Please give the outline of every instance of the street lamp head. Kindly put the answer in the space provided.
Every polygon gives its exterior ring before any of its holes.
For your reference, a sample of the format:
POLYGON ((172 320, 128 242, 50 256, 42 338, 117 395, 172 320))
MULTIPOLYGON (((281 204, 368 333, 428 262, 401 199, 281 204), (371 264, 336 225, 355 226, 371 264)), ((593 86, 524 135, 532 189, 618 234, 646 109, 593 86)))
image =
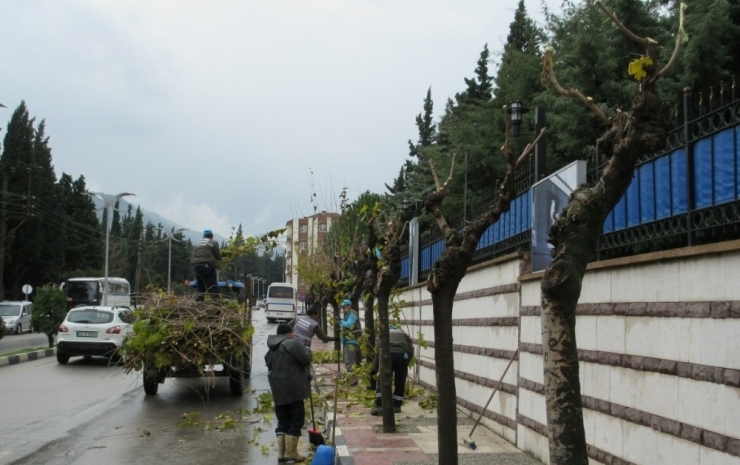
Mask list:
POLYGON ((510 103, 508 110, 507 110, 510 115, 511 122, 512 128, 512 136, 517 138, 520 134, 520 129, 523 118, 523 115, 529 110, 519 101, 515 101, 510 103))

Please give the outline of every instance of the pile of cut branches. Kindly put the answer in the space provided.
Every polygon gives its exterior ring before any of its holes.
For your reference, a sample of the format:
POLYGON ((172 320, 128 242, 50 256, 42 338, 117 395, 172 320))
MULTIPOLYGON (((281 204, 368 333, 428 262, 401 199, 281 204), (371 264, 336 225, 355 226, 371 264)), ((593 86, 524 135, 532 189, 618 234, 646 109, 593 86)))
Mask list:
POLYGON ((233 302, 225 302, 220 305, 209 301, 197 302, 191 297, 174 297, 157 294, 151 294, 145 298, 143 305, 134 312, 133 335, 128 337, 123 345, 124 369, 127 373, 133 370, 140 371, 144 368, 168 369, 172 367, 186 367, 197 368, 201 375, 207 375, 205 366, 230 365, 240 358, 247 351, 253 330, 246 317, 244 308, 233 302))

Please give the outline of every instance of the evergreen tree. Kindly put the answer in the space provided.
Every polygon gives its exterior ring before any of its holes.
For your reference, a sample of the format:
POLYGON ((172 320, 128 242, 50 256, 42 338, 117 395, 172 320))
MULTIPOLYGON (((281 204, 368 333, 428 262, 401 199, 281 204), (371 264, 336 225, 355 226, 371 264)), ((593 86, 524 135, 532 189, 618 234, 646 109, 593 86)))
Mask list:
POLYGON ((24 284, 31 284, 36 286, 57 280, 62 271, 64 255, 58 252, 64 242, 63 231, 59 226, 65 218, 57 211, 56 179, 51 162, 51 153, 43 120, 36 128, 23 101, 14 113, 6 134, 3 154, 0 160, 0 170, 16 171, 9 178, 7 218, 9 236, 5 242, 4 285, 10 296, 21 298, 20 288, 24 284))
POLYGON ((36 167, 32 181, 33 202, 35 209, 35 214, 22 227, 24 238, 29 234, 33 234, 39 239, 34 245, 38 250, 38 260, 34 265, 32 279, 39 284, 58 282, 65 267, 64 259, 66 254, 60 253, 65 242, 65 230, 64 226, 66 218, 58 208, 61 202, 56 187, 57 180, 52 163, 51 149, 48 143, 48 138, 45 133, 45 121, 41 121, 36 131, 34 142, 34 162, 36 167))
MULTIPOLYGON (((514 18, 510 26, 507 41, 501 54, 495 81, 494 109, 500 109, 516 100, 532 111, 528 115, 534 115, 534 107, 542 103, 538 97, 545 90, 541 83, 541 54, 546 38, 544 31, 529 17, 524 2, 520 0, 514 18)), ((522 123, 521 136, 510 140, 512 148, 517 151, 521 151, 527 143, 531 142, 534 135, 529 129, 531 119, 526 114, 522 123)), ((494 124, 501 136, 504 128, 503 114, 498 110, 493 113, 494 124)), ((551 172, 558 163, 549 163, 551 172)))
MULTIPOLYGON (((733 76, 740 77, 740 58, 736 51, 736 44, 740 42, 740 0, 696 0, 690 2, 685 14, 685 27, 689 40, 684 44, 680 58, 676 64, 676 70, 669 75, 665 83, 664 93, 666 102, 676 105, 680 113, 682 112, 681 101, 684 87, 690 87, 694 93, 695 111, 698 110, 698 101, 703 100, 702 111, 707 111, 710 106, 710 95, 713 94, 712 105, 716 109, 722 102, 727 103, 731 100, 733 76)), ((667 24, 664 28, 670 31, 676 29, 678 22, 678 2, 672 1, 671 15, 666 19, 667 24)), ((667 60, 672 47, 665 47, 663 60, 667 60)), ((740 93, 736 92, 736 97, 740 97, 740 93)))
MULTIPOLYGON (((560 79, 570 87, 578 88, 582 93, 602 105, 602 109, 615 108, 630 100, 637 88, 636 81, 624 79, 630 61, 638 57, 634 53, 633 43, 622 35, 612 33, 614 26, 609 22, 605 22, 603 13, 586 2, 564 0, 560 14, 547 14, 547 25, 551 35, 551 43, 554 48, 555 68, 560 79)), ((595 142, 601 133, 601 126, 580 102, 558 99, 553 92, 543 89, 537 101, 548 108, 548 149, 559 161, 559 167, 577 159, 585 159, 593 155, 595 142)), ((641 0, 613 0, 607 5, 630 30, 639 30, 659 41, 668 33, 662 26, 657 3, 641 0)))
POLYGON ((88 195, 84 176, 80 176, 77 180, 72 181, 71 176, 63 173, 58 183, 58 190, 66 217, 65 234, 65 267, 66 271, 85 270, 99 270, 96 274, 102 275, 104 237, 100 229, 100 225, 95 210, 95 205, 88 195))

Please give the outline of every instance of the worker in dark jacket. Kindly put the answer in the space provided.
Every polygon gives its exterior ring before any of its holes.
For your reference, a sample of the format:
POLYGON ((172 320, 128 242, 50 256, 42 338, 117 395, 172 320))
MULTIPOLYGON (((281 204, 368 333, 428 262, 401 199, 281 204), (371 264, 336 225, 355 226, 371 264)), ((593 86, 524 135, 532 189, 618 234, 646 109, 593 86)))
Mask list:
MULTIPOLYGON (((405 384, 407 377, 409 364, 414 354, 413 343, 409 335, 404 332, 400 327, 391 325, 389 329, 390 341, 390 355, 394 389, 393 392, 393 404, 395 413, 400 413, 405 393, 405 384)), ((371 412, 372 415, 382 415, 382 404, 380 378, 377 379, 376 390, 375 407, 371 412)), ((379 351, 376 355, 371 373, 374 374, 378 373, 380 355, 379 351)), ((380 348, 379 340, 375 346, 380 348)))
POLYGON ((328 336, 324 333, 318 322, 318 310, 315 306, 311 306, 306 312, 306 315, 299 315, 288 324, 293 328, 295 335, 295 339, 304 344, 305 346, 310 348, 313 337, 315 336, 324 342, 336 341, 337 338, 328 336))
POLYGON ((196 301, 203 301, 205 297, 206 292, 210 293, 212 300, 219 301, 219 294, 216 270, 222 257, 220 251, 218 242, 213 239, 213 232, 209 229, 205 229, 202 238, 194 248, 193 265, 197 286, 196 301))
POLYGON ((311 395, 307 369, 311 365, 312 357, 311 350, 295 339, 292 328, 287 323, 281 323, 278 327, 276 335, 270 335, 267 340, 269 350, 265 357, 265 361, 268 369, 268 379, 272 393, 276 416, 278 421, 276 432, 278 444, 278 462, 284 462, 288 461, 303 462, 306 457, 298 455, 298 445, 305 419, 304 400, 311 395))

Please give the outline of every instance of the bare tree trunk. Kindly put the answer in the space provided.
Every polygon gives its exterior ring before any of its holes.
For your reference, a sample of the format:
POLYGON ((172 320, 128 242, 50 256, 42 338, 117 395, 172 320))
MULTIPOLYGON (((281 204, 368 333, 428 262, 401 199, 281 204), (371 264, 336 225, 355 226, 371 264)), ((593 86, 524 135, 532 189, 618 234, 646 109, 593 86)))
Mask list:
MULTIPOLYGON (((371 364, 373 363, 376 352, 376 336, 378 331, 376 327, 374 312, 375 296, 371 294, 368 294, 365 304, 366 305, 365 314, 365 325, 364 329, 367 341, 367 345, 368 349, 365 353, 365 357, 366 363, 371 364)), ((368 390, 374 390, 378 381, 378 377, 370 372, 368 390)))
POLYGON ((377 294, 378 300, 378 327, 379 345, 376 357, 380 357, 379 364, 379 377, 381 392, 381 402, 383 414, 383 432, 391 432, 396 430, 392 394, 392 373, 390 351, 389 316, 388 303, 389 305, 390 291, 389 286, 382 282, 377 294))
POLYGON ((643 154, 655 153, 664 146, 670 120, 667 107, 661 101, 653 85, 643 82, 642 89, 634 99, 631 113, 618 113, 613 119, 611 126, 598 141, 602 151, 611 157, 598 182, 592 187, 582 186, 575 190, 561 215, 552 226, 547 241, 554 245, 553 260, 547 268, 541 284, 542 330, 546 404, 551 465, 588 465, 588 459, 583 420, 576 335, 576 310, 587 265, 594 258, 599 238, 607 215, 624 195, 632 180, 636 163, 643 154))
POLYGON ((435 370, 438 400, 438 416, 437 414, 439 463, 454 465, 458 464, 457 423, 457 411, 456 388, 454 368, 452 320, 453 302, 460 279, 447 282, 432 295, 433 305, 434 331, 435 370))

